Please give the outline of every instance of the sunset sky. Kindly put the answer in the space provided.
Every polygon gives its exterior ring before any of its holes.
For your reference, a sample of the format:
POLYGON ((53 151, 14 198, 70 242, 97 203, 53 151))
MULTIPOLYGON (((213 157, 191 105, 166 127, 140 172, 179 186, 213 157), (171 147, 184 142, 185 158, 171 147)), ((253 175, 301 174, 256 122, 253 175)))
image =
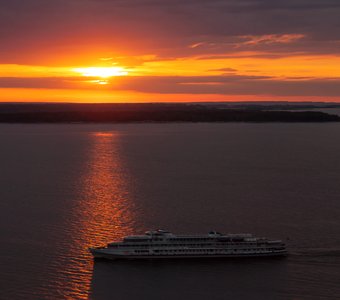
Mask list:
POLYGON ((65 102, 100 102, 227 101, 340 101, 340 0, 23 0, 0 0, 0 102, 25 102, 42 101, 65 102))

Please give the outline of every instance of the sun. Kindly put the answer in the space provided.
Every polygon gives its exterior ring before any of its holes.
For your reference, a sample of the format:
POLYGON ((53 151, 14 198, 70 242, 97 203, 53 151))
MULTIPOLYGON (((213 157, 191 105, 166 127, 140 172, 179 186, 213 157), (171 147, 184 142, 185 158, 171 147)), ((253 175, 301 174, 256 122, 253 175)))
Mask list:
POLYGON ((107 79, 108 78, 118 76, 124 76, 128 74, 128 73, 124 68, 120 67, 87 67, 85 68, 74 68, 73 71, 87 77, 95 77, 107 79))

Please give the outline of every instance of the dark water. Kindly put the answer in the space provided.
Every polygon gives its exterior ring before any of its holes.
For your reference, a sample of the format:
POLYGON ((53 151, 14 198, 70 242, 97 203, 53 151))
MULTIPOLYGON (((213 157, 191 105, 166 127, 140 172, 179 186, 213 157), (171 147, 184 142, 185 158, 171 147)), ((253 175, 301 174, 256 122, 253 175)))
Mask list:
POLYGON ((325 124, 212 124, 76 125, 0 125, 0 132, 0 299, 171 299, 340 299, 340 124, 325 124), (277 260, 206 261, 196 262, 131 262, 127 263, 93 262, 86 249, 133 233, 139 233, 152 228, 163 228, 179 233, 194 233, 218 230, 227 233, 251 232, 257 235, 284 239, 288 244, 291 255, 287 259, 277 260))

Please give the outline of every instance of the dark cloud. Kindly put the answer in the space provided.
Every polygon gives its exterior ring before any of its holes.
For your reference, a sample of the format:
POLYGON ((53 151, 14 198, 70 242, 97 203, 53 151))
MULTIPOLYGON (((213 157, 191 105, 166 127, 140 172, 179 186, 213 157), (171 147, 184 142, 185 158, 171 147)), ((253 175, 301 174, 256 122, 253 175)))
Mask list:
POLYGON ((227 67, 224 68, 212 69, 206 71, 211 72, 215 72, 230 73, 234 73, 238 71, 238 70, 233 68, 227 67))
POLYGON ((282 80, 260 76, 232 76, 179 77, 150 77, 128 78, 130 77, 121 78, 118 85, 120 89, 132 90, 140 92, 150 93, 179 94, 210 94, 233 95, 253 95, 294 96, 340 96, 340 78, 320 79, 298 79, 282 80))
POLYGON ((97 78, 93 78, 87 77, 86 79, 78 77, 35 77, 37 78, 31 77, 0 77, 0 88, 29 88, 60 89, 69 89, 86 88, 90 88, 94 86, 89 85, 89 81, 93 80, 97 80, 97 78))
POLYGON ((0 63, 36 63, 47 60, 56 59, 60 56, 68 56, 73 57, 80 53, 95 52, 99 54, 107 53, 136 55, 154 53, 162 57, 175 57, 191 55, 228 53, 241 50, 235 48, 235 41, 243 36, 253 36, 296 34, 305 35, 304 39, 285 44, 279 43, 246 44, 240 45, 242 50, 256 50, 270 53, 280 51, 280 55, 289 55, 293 53, 333 53, 339 45, 340 33, 337 29, 340 25, 340 2, 336 0, 178 0, 17 0, 0 0, 0 63), (196 43, 202 43, 202 47, 189 48, 196 43))
MULTIPOLYGON (((291 78, 287 80, 280 80, 273 78, 261 76, 244 76, 231 75, 227 76, 206 76, 186 77, 166 76, 160 77, 154 76, 132 77, 115 77, 110 84, 100 87, 100 89, 111 91, 124 90, 141 92, 146 93, 176 94, 209 94, 232 95, 256 95, 261 96, 265 95, 280 96, 340 96, 340 78, 313 79, 307 78, 291 78)), ((93 83, 87 82, 96 78, 87 78, 85 83, 84 78, 74 77, 68 78, 0 78, 0 88, 39 88, 62 89, 77 89, 75 88, 90 89, 99 88, 93 83)))

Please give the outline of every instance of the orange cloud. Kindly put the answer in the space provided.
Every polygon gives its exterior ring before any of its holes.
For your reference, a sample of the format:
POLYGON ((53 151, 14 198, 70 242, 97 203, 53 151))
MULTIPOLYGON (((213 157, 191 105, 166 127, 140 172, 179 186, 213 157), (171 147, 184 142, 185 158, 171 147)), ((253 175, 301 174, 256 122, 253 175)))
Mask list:
POLYGON ((246 41, 241 43, 241 45, 249 45, 268 44, 275 44, 273 43, 284 44, 292 43, 301 39, 305 38, 305 34, 280 34, 282 35, 276 34, 268 34, 270 35, 265 35, 255 36, 251 35, 241 36, 241 38, 246 39, 246 41))

